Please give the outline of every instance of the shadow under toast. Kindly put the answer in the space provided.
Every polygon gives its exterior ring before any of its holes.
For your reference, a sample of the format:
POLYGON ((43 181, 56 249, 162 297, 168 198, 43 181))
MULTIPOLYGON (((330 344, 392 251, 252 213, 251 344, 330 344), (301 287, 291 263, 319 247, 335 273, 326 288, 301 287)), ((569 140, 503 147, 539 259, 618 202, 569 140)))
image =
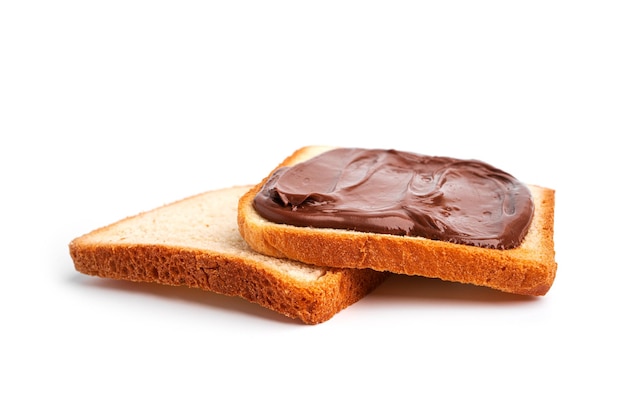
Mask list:
MULTIPOLYGON (((382 306, 414 305, 469 306, 494 306, 528 304, 538 303, 542 298, 511 294, 483 287, 416 276, 393 275, 365 298, 370 303, 382 306)), ((146 282, 138 282, 94 277, 75 272, 67 278, 72 284, 83 286, 92 287, 112 292, 120 292, 140 294, 176 302, 189 303, 213 309, 233 312, 279 323, 301 325, 299 320, 292 319, 266 308, 238 297, 218 294, 213 292, 179 286, 172 286, 146 282)))
POLYGON ((417 276, 393 275, 373 292, 369 298, 375 298, 378 303, 411 303, 415 304, 432 303, 467 305, 503 305, 537 303, 541 298, 530 296, 511 294, 488 288, 474 285, 446 281, 434 278, 429 278, 417 276))
POLYGON ((214 292, 180 286, 173 286, 147 282, 139 282, 93 277, 76 272, 68 278, 72 284, 97 288, 108 291, 140 294, 176 302, 189 303, 214 309, 234 312, 280 323, 300 325, 300 321, 290 318, 239 297, 219 294, 214 292))

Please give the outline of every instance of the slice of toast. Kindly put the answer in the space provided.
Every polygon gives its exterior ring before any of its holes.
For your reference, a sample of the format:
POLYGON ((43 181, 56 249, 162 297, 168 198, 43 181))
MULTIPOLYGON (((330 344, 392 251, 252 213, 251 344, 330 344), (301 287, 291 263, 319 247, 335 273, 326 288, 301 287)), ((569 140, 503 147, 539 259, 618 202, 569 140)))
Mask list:
POLYGON ((153 282, 170 285, 182 285, 228 295, 237 296, 308 324, 316 324, 328 320, 341 310, 363 297, 383 281, 386 275, 370 270, 359 270, 316 267, 289 260, 270 257, 256 253, 242 240, 237 228, 237 201, 251 187, 234 187, 204 193, 131 217, 76 238, 68 245, 76 270, 87 275, 142 282, 153 282))
MULTIPOLYGON (((241 235, 256 251, 272 256, 291 259, 315 265, 322 265, 340 268, 365 268, 408 275, 422 276, 489 287, 510 293, 536 296, 545 295, 554 281, 557 267, 554 248, 553 233, 555 196, 552 189, 529 185, 535 207, 531 225, 521 245, 513 249, 497 250, 414 237, 358 232, 340 229, 301 227, 270 222, 259 215, 253 207, 253 200, 271 174, 267 178, 247 192, 239 201, 238 222, 241 235)), ((308 146, 297 150, 277 167, 291 166, 327 151, 333 147, 308 146)))

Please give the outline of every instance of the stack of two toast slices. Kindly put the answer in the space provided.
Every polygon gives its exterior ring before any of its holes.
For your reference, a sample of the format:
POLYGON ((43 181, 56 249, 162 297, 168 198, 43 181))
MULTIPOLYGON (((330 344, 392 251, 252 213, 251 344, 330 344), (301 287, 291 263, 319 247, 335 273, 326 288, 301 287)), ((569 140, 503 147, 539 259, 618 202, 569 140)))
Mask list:
MULTIPOLYGON (((256 186, 241 186, 206 192, 117 222, 74 239, 68 247, 77 272, 99 277, 191 287, 242 298, 308 324, 322 323, 365 296, 392 274, 428 277, 483 286, 514 294, 542 296, 550 289, 556 274, 553 234, 554 214, 554 190, 529 185, 535 208, 530 227, 520 246, 509 250, 490 249, 421 238, 323 228, 300 227, 270 222, 259 215, 253 207, 252 201, 270 175, 256 186)), ((276 168, 291 166, 327 151, 328 147, 309 146, 297 150, 276 168)))

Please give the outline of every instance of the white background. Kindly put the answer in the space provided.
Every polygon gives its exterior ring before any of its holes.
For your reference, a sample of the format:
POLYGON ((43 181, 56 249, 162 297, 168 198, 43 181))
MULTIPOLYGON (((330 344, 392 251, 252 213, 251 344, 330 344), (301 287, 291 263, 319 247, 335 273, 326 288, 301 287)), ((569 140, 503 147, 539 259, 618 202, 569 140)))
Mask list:
POLYGON ((621 1, 429 2, 366 1, 122 1, 5 1, 0 4, 1 272, 0 415, 5 416, 338 416, 624 416, 625 363, 624 324, 624 160, 617 146, 626 136, 626 15, 621 1), (434 280, 390 280, 369 296, 319 326, 305 326, 245 301, 199 291, 96 279, 75 272, 66 246, 72 238, 127 216, 209 189, 256 183, 294 149, 311 144, 394 148, 421 153, 483 159, 526 181, 557 190, 555 237, 559 268, 554 286, 544 298, 530 299, 434 280))

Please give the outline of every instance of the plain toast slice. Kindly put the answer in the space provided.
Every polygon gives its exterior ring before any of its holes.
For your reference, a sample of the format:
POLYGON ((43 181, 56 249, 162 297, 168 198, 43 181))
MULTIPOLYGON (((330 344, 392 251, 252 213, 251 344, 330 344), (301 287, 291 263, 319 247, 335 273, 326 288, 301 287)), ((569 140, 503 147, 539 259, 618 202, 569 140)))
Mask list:
MULTIPOLYGON (((249 191, 239 201, 238 220, 240 233, 253 249, 267 255, 295 260, 315 265, 343 268, 365 268, 408 275, 428 277, 489 287, 510 293, 538 296, 545 295, 553 283, 557 268, 553 238, 555 190, 528 184, 536 207, 530 228, 520 246, 505 250, 489 249, 422 238, 362 232, 328 228, 301 227, 275 223, 262 218, 253 207, 253 200, 272 173, 249 191)), ((309 146, 297 150, 277 167, 291 166, 329 150, 334 147, 309 146)))
POLYGON ((254 252, 239 235, 237 224, 237 205, 240 198, 250 187, 229 188, 207 192, 128 218, 78 237, 69 244, 70 253, 77 271, 88 275, 141 282, 151 282, 202 289, 226 295, 237 296, 308 324, 316 324, 328 320, 341 310, 365 296, 384 280, 387 275, 371 270, 359 270, 310 266, 296 261, 271 257, 254 252))

